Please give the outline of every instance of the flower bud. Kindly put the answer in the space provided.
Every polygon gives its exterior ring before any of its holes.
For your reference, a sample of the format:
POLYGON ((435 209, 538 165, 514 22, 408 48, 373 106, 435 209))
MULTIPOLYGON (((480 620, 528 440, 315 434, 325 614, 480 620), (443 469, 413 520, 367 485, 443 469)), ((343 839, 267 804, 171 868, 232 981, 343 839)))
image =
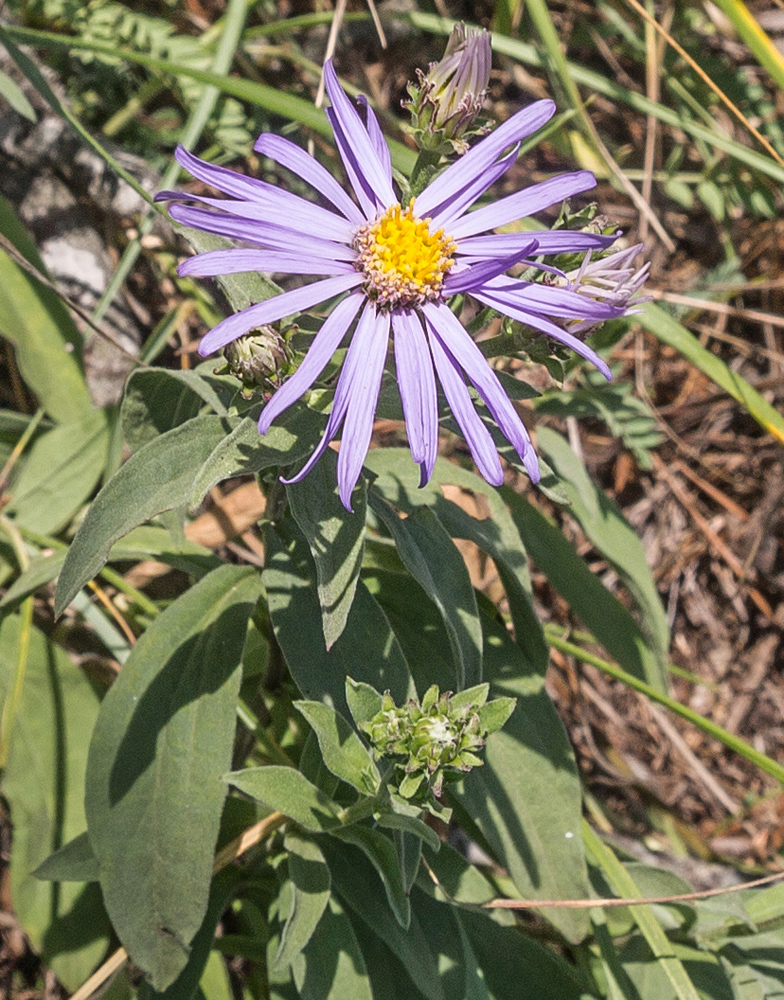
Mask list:
POLYGON ((411 698, 405 706, 397 708, 387 692, 377 714, 358 726, 367 737, 377 756, 395 758, 397 791, 404 798, 424 806, 441 794, 445 782, 457 780, 474 767, 481 766, 483 762, 477 755, 484 745, 488 734, 502 726, 514 706, 514 699, 498 699, 492 702, 486 702, 488 688, 486 684, 454 697, 448 691, 441 694, 434 684, 419 702, 411 698))
POLYGON ((253 333, 242 336, 225 346, 223 353, 226 364, 218 372, 231 374, 243 384, 242 395, 249 399, 257 387, 275 382, 289 368, 290 356, 283 336, 270 326, 263 326, 253 333))
POLYGON ((470 136, 483 134, 488 130, 483 127, 473 127, 481 111, 489 80, 491 64, 490 36, 486 30, 467 26, 461 23, 453 28, 441 62, 430 64, 427 74, 417 69, 418 83, 409 82, 408 91, 412 100, 403 102, 412 114, 411 130, 420 148, 433 153, 466 152, 470 136))

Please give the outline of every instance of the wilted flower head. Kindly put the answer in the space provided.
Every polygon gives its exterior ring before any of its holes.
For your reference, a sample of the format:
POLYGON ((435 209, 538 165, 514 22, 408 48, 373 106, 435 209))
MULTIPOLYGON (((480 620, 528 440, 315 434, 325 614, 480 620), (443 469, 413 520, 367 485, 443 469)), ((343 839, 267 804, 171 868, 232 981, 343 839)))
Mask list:
POLYGON ((452 30, 442 60, 430 65, 426 75, 417 69, 418 84, 409 83, 408 88, 411 100, 403 103, 412 114, 412 131, 419 147, 434 152, 464 152, 468 147, 467 138, 483 130, 471 129, 481 111, 490 77, 491 61, 490 37, 488 31, 459 23, 452 30))
MULTIPOLYGON (((642 243, 606 255, 598 254, 595 258, 589 250, 578 268, 564 275, 564 285, 571 290, 592 299, 610 304, 623 310, 626 316, 639 312, 639 306, 651 298, 638 294, 648 277, 650 266, 649 261, 637 268, 633 263, 635 259, 644 248, 642 243)), ((570 332, 577 333, 592 327, 593 323, 583 320, 568 324, 570 332)))
POLYGON ((596 185, 594 175, 585 170, 555 176, 469 212, 476 201, 515 162, 520 141, 544 125, 556 111, 552 101, 540 100, 518 112, 431 181, 423 191, 404 205, 395 192, 390 154, 373 111, 363 99, 364 118, 342 90, 329 60, 323 70, 331 106, 327 112, 356 203, 321 164, 292 142, 275 134, 262 134, 254 148, 299 176, 319 193, 330 207, 311 202, 283 189, 198 159, 180 146, 176 158, 191 174, 229 196, 221 199, 181 192, 160 192, 157 200, 169 200, 171 217, 187 226, 236 239, 247 246, 199 253, 179 266, 180 275, 210 276, 248 271, 320 276, 318 280, 255 304, 223 320, 202 339, 199 350, 203 356, 219 350, 254 328, 338 299, 319 329, 301 365, 264 406, 259 422, 260 434, 316 380, 353 327, 324 436, 302 469, 288 483, 304 478, 342 428, 337 474, 341 502, 348 508, 368 450, 390 337, 393 333, 396 372, 412 456, 420 466, 422 486, 429 480, 438 454, 437 378, 480 471, 491 484, 503 483, 503 469, 490 432, 468 389, 466 377, 535 482, 540 478, 538 462, 527 431, 490 365, 448 304, 452 297, 469 294, 480 303, 549 335, 593 363, 609 378, 609 367, 583 341, 563 327, 572 319, 590 324, 623 315, 623 308, 570 290, 506 276, 511 266, 543 256, 603 249, 616 237, 568 230, 492 234, 493 229, 513 223, 596 185))

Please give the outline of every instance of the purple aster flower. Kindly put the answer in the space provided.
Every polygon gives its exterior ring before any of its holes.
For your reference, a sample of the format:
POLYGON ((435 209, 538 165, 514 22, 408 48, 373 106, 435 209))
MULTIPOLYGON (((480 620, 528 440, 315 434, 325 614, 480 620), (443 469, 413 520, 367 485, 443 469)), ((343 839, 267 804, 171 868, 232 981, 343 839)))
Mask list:
POLYGON ((507 270, 536 256, 601 250, 615 238, 565 230, 495 235, 491 232, 593 187, 596 179, 588 170, 559 175, 469 212, 476 201, 515 161, 520 141, 542 127, 556 111, 552 101, 540 100, 517 113, 441 173, 411 202, 402 205, 394 189, 390 154, 373 111, 361 98, 365 121, 340 86, 330 60, 323 70, 331 106, 327 112, 356 203, 317 160, 283 137, 262 133, 254 148, 309 183, 331 207, 324 207, 264 182, 203 161, 178 147, 176 159, 193 175, 229 197, 217 199, 178 192, 159 192, 158 200, 171 200, 170 215, 184 225, 241 241, 248 246, 200 253, 179 266, 180 275, 211 276, 248 271, 320 276, 314 281, 249 307, 223 320, 203 338, 198 351, 206 357, 253 329, 341 297, 319 330, 299 368, 276 392, 260 414, 259 431, 264 435, 276 418, 311 386, 354 326, 323 439, 303 467, 289 482, 301 481, 342 429, 337 469, 339 495, 347 510, 369 446, 381 380, 392 334, 396 370, 412 457, 421 468, 421 486, 429 480, 438 453, 437 379, 482 475, 495 486, 503 482, 503 469, 489 430, 477 411, 467 383, 473 387, 535 482, 539 479, 538 462, 527 431, 487 360, 448 305, 452 296, 467 293, 486 306, 541 331, 592 362, 609 378, 609 368, 583 341, 563 328, 567 321, 595 323, 622 315, 625 308, 569 290, 507 276, 507 270))

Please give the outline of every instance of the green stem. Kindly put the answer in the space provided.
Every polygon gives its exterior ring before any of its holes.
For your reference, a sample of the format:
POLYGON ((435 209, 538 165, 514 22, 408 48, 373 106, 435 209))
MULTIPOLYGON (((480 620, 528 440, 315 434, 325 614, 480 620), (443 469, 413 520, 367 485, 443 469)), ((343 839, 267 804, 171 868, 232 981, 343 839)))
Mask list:
POLYGON ((765 754, 757 750, 747 742, 674 699, 664 694, 615 665, 558 636, 554 630, 555 626, 547 626, 545 630, 547 639, 551 646, 597 668, 608 676, 618 680, 690 722, 784 784, 784 767, 765 754))

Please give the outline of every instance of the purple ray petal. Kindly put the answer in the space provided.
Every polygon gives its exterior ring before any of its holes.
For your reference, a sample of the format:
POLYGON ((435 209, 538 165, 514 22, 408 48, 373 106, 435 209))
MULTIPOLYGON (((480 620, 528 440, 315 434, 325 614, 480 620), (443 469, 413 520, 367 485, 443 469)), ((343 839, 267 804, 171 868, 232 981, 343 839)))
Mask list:
POLYGON ((439 339, 443 348, 465 372, 490 411, 499 428, 516 450, 534 482, 539 480, 538 462, 527 431, 492 369, 476 344, 451 311, 446 305, 430 303, 424 306, 423 311, 429 326, 432 344, 434 338, 439 339))
POLYGON ((193 155, 179 144, 174 155, 178 162, 194 177, 206 183, 224 193, 240 199, 252 200, 264 194, 272 186, 253 177, 248 177, 230 169, 207 162, 193 155))
POLYGON ((319 444, 300 471, 290 479, 280 480, 288 484, 298 482, 306 476, 324 452, 337 432, 345 416, 352 394, 361 382, 363 369, 367 367, 367 353, 368 341, 372 342, 372 334, 374 326, 374 313, 367 307, 362 314, 350 343, 338 381, 331 411, 324 434, 319 444))
MULTIPOLYGON (((252 201, 245 200, 217 199, 204 196, 186 194, 184 199, 210 205, 229 214, 253 221, 285 223, 286 228, 307 233, 317 233, 323 237, 350 244, 356 227, 346 219, 312 202, 307 201, 282 189, 270 188, 267 192, 252 201)), ((177 192, 166 192, 166 194, 177 194, 177 192)))
POLYGON ((262 245, 267 248, 289 252, 302 251, 325 259, 354 260, 357 252, 346 245, 312 236, 305 232, 299 232, 274 223, 243 219, 223 213, 201 209, 175 203, 169 206, 169 215, 176 221, 186 226, 218 235, 262 245))
POLYGON ((609 381, 613 378, 608 366, 596 353, 581 340, 535 312, 514 307, 507 302, 501 301, 485 288, 473 293, 477 299, 501 313, 542 331, 549 336, 565 345, 596 366, 609 381))
POLYGON ((257 326, 274 322, 284 317, 303 311, 357 286, 363 279, 361 275, 356 273, 329 278, 286 292, 245 309, 225 319, 215 326, 202 340, 199 346, 199 353, 204 357, 222 348, 227 344, 257 326))
POLYGON ((612 244, 617 237, 563 230, 543 230, 469 237, 457 241, 457 252, 478 257, 490 257, 512 253, 530 239, 536 238, 538 244, 536 254, 581 252, 593 249, 602 249, 612 244))
POLYGON ((506 257, 500 257, 471 264, 461 270, 450 272, 444 282, 444 295, 453 295, 461 292, 470 291, 474 288, 482 285, 505 272, 515 264, 524 259, 530 252, 536 248, 537 241, 532 238, 527 246, 524 246, 516 252, 506 257))
POLYGON ((432 355, 438 377, 450 407, 468 445, 473 458, 483 477, 492 485, 501 485, 504 479, 502 466, 495 446, 489 431, 477 414, 461 373, 453 358, 443 349, 440 339, 431 333, 429 340, 432 355))
POLYGON ((367 179, 364 175, 361 164, 345 135, 341 130, 339 122, 333 108, 326 108, 325 113, 333 131, 333 135, 336 146, 348 178, 349 183, 359 203, 360 208, 367 220, 372 220, 378 215, 381 204, 367 179))
POLYGON ((409 444, 413 460, 421 466, 420 488, 430 480, 437 456, 438 444, 438 413, 436 387, 432 361, 420 318, 415 312, 399 310, 392 314, 392 320, 397 378, 404 413, 409 444))
POLYGON ((514 115, 481 141, 431 182, 417 199, 418 213, 421 217, 432 214, 491 166, 507 148, 536 131, 550 119, 555 112, 555 104, 547 99, 535 102, 514 115))
POLYGON ((354 292, 339 302, 316 334, 300 366, 288 380, 278 389, 262 411, 259 421, 259 433, 265 434, 275 419, 304 393, 321 373, 333 356, 354 319, 364 299, 363 294, 354 292))
POLYGON ((254 149, 261 154, 269 157, 288 169, 307 182, 353 223, 360 224, 365 221, 363 215, 331 174, 316 160, 304 150, 286 138, 269 133, 263 133, 257 141, 254 149))
POLYGON ((357 101, 363 108, 366 114, 367 132, 388 179, 392 184, 392 171, 391 154, 375 113, 364 95, 358 95, 357 101))
POLYGON ((621 233, 609 236, 585 232, 578 232, 564 229, 540 232, 535 233, 538 242, 537 255, 555 253, 570 253, 604 249, 612 245, 621 233))
POLYGON ((466 215, 450 228, 451 236, 456 239, 488 231, 536 213, 573 195, 594 187, 596 183, 594 175, 587 170, 561 175, 531 186, 466 215))
POLYGON ((337 467, 337 477, 341 502, 351 512, 351 495, 361 472, 371 439, 375 412, 389 341, 390 316, 388 312, 377 313, 373 304, 368 302, 364 310, 369 316, 367 333, 364 337, 363 350, 364 357, 358 373, 359 377, 348 395, 348 405, 342 435, 337 467))
POLYGON ((340 135, 339 151, 348 169, 344 153, 352 150, 351 160, 360 166, 361 176, 369 186, 375 196, 376 205, 386 207, 397 201, 391 182, 357 111, 340 86, 331 59, 324 64, 324 76, 325 86, 332 105, 330 120, 334 119, 333 125, 336 141, 340 135))
POLYGON ((585 318, 596 322, 621 317, 625 313, 623 308, 595 301, 593 298, 557 286, 523 281, 502 275, 489 280, 481 290, 493 294, 498 300, 523 309, 530 310, 566 319, 585 318))
POLYGON ((431 219, 431 232, 440 227, 448 229, 453 220, 457 219, 494 183, 506 172, 516 159, 519 149, 519 144, 515 144, 511 151, 472 180, 459 192, 438 209, 431 219))
POLYGON ((356 270, 350 262, 329 260, 270 251, 243 249, 229 249, 206 252, 189 258, 178 266, 178 275, 211 276, 254 271, 270 273, 313 274, 326 276, 351 273, 356 270))

